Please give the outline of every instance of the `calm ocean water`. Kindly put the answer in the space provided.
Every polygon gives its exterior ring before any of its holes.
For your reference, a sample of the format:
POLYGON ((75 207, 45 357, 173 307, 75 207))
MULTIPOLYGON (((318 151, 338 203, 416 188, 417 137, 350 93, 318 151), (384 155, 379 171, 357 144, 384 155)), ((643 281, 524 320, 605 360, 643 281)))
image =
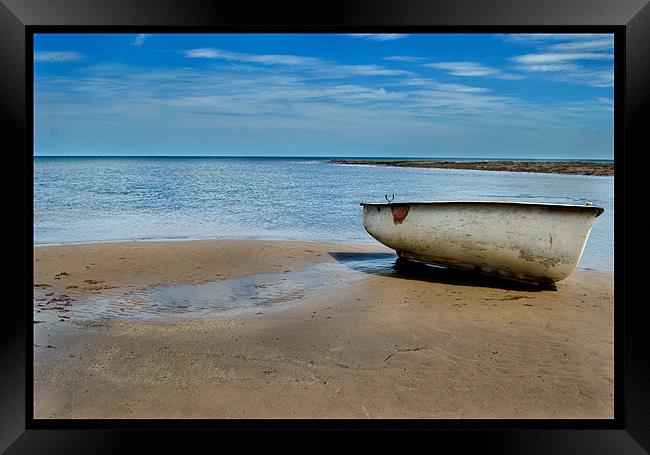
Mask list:
POLYGON ((568 203, 583 203, 589 199, 606 210, 595 222, 579 267, 607 271, 613 271, 613 177, 601 177, 526 173, 338 165, 329 164, 326 159, 286 158, 49 158, 35 157, 34 162, 34 244, 47 244, 127 240, 230 238, 250 238, 325 241, 376 242, 363 230, 360 202, 383 202, 385 193, 395 193, 395 202, 411 200, 502 200, 568 203))

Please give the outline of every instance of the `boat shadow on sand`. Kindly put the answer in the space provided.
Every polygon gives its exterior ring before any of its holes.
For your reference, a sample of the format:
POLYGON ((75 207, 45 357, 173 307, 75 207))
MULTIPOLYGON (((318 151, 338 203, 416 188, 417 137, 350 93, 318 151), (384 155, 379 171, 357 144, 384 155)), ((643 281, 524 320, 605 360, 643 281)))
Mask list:
POLYGON ((534 292, 545 291, 553 291, 557 290, 555 283, 545 284, 538 284, 521 282, 487 275, 472 271, 452 269, 442 266, 437 266, 414 262, 398 258, 395 253, 333 252, 327 253, 339 263, 356 271, 374 275, 392 277, 397 279, 423 281, 435 283, 440 283, 464 286, 481 287, 534 292))

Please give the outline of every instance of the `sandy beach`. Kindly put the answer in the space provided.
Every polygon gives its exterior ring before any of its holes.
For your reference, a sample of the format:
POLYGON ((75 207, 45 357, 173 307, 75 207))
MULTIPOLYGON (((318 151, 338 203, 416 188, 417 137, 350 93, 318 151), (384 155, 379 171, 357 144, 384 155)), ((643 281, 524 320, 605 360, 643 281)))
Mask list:
POLYGON ((395 271, 389 266, 393 252, 379 245, 255 240, 206 240, 200 241, 111 243, 34 247, 34 417, 39 418, 599 418, 613 419, 613 274, 579 270, 553 288, 536 288, 441 270, 417 268, 395 271), (166 294, 153 292, 161 286, 171 289, 227 289, 234 300, 243 299, 250 303, 245 311, 193 312, 192 301, 171 317, 158 305, 166 294))
POLYGON ((605 176, 614 176, 614 163, 604 163, 577 161, 518 161, 504 160, 482 161, 464 161, 426 160, 371 160, 349 159, 334 159, 329 162, 335 164, 360 165, 370 165, 400 167, 479 170, 496 171, 523 172, 582 175, 605 176))

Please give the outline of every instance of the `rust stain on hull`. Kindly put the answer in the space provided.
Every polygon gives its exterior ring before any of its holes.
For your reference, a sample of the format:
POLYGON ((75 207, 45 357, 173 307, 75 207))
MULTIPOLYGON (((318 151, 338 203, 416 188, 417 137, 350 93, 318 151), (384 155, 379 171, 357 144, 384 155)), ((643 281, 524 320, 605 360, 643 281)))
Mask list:
POLYGON ((395 205, 391 206, 391 210, 393 218, 394 224, 401 224, 406 218, 408 214, 410 209, 410 205, 395 205))

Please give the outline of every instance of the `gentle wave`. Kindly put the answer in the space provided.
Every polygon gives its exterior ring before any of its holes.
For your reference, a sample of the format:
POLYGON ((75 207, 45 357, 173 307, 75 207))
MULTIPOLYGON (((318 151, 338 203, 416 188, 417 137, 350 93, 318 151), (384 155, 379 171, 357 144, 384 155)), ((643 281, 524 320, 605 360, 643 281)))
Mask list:
POLYGON ((613 271, 613 177, 599 177, 505 172, 333 165, 325 159, 175 158, 77 158, 51 159, 34 159, 34 243, 38 245, 137 240, 183 240, 216 238, 356 242, 375 242, 363 229, 359 202, 383 202, 385 193, 394 193, 396 202, 411 200, 484 200, 497 199, 535 202, 582 203, 589 201, 605 209, 605 213, 596 220, 579 266, 598 270, 613 271))

